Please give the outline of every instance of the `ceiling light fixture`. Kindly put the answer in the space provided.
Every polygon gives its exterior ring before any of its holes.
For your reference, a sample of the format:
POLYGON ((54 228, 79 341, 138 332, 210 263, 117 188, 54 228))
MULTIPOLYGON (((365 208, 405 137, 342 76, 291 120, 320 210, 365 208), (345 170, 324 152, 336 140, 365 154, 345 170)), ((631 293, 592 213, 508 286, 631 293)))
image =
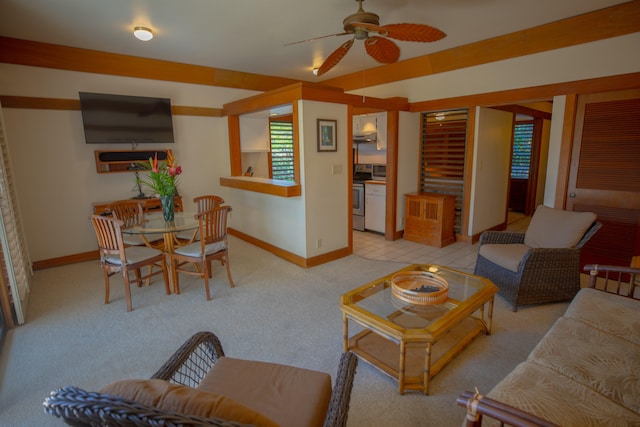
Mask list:
POLYGON ((314 67, 316 68, 313 68, 312 72, 314 75, 318 75, 319 68, 318 67, 314 67))
POLYGON ((138 26, 134 28, 134 32, 133 33, 136 38, 142 41, 148 41, 152 39, 153 37, 153 33, 151 29, 146 27, 138 26))

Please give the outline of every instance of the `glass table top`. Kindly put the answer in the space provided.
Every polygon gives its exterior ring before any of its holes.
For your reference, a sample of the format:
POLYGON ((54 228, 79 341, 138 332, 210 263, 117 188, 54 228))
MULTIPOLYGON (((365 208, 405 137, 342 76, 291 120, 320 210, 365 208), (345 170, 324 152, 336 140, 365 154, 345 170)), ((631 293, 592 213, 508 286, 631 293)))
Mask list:
POLYGON ((477 305, 478 300, 486 300, 495 293, 497 289, 493 283, 484 278, 436 265, 423 264, 410 266, 369 283, 343 295, 341 299, 341 305, 371 319, 376 319, 381 323, 401 329, 427 329, 435 322, 459 307, 463 307, 467 305, 477 305), (446 281, 449 286, 447 300, 439 304, 411 304, 399 298, 392 293, 391 286, 391 278, 394 274, 406 271, 422 271, 429 272, 446 281))
POLYGON ((153 212, 155 213, 146 214, 144 222, 129 228, 121 230, 125 234, 138 234, 161 233, 171 233, 189 230, 193 230, 199 227, 199 223, 195 218, 195 212, 175 212, 174 221, 165 223, 162 212, 153 212))

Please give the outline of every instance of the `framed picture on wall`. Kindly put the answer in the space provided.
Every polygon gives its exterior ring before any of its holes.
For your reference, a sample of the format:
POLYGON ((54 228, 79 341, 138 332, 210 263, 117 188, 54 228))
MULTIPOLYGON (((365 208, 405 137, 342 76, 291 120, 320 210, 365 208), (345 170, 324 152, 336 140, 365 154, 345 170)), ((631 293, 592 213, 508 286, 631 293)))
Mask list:
POLYGON ((337 136, 336 132, 337 120, 321 119, 317 119, 317 152, 333 152, 337 151, 337 136))

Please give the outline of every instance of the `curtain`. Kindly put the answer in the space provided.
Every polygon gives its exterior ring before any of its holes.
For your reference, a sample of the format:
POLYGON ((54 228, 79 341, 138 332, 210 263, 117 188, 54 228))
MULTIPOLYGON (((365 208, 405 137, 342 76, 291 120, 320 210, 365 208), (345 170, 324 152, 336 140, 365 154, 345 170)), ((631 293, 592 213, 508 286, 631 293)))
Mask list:
POLYGON ((10 301, 13 306, 18 324, 24 324, 24 314, 30 290, 31 279, 33 274, 31 263, 27 248, 27 244, 18 204, 11 166, 7 139, 5 134, 4 121, 2 113, 2 107, 0 104, 0 242, 2 246, 3 261, 8 280, 10 301))

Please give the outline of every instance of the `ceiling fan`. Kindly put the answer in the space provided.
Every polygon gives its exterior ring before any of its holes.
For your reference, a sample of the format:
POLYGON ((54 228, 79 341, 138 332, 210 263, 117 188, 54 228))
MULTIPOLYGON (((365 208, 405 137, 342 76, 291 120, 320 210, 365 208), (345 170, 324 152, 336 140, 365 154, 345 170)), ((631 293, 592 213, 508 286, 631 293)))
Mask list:
POLYGON ((353 38, 344 43, 328 56, 323 63, 317 70, 316 75, 321 76, 335 66, 348 52, 355 40, 364 40, 366 52, 377 61, 385 64, 398 62, 400 54, 400 49, 390 38, 403 41, 430 42, 442 39, 447 34, 436 28, 422 24, 403 23, 380 26, 378 14, 364 11, 362 7, 362 0, 356 0, 360 4, 357 12, 346 17, 343 21, 344 32, 315 38, 288 44, 290 45, 332 36, 353 35, 353 38), (374 32, 378 35, 369 35, 374 32))

